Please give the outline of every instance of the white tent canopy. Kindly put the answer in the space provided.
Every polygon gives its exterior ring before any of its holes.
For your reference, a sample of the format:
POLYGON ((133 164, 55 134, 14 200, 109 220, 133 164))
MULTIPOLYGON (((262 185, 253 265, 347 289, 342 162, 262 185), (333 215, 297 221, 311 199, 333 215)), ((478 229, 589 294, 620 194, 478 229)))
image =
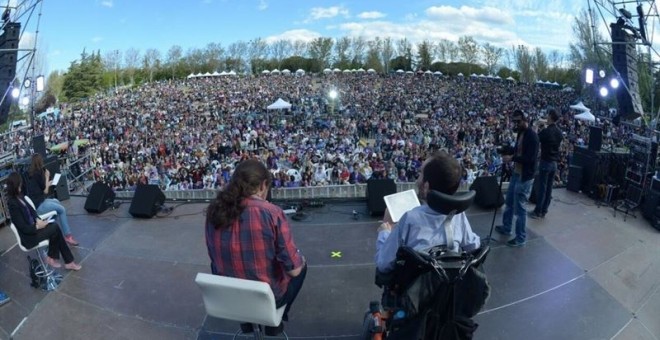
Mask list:
POLYGON ((396 70, 396 73, 404 73, 404 70, 403 69, 400 69, 396 70))
POLYGON ((267 107, 268 110, 286 109, 290 109, 292 105, 284 100, 280 98, 279 97, 276 101, 267 107))
MULTIPOLYGON (((306 72, 302 69, 297 69, 295 73, 300 75, 304 75, 306 72)), ((330 69, 325 69, 328 70, 330 69)), ((325 73, 325 70, 324 71, 325 73)))
POLYGON ((595 121, 595 117, 591 112, 590 110, 587 110, 583 112, 574 116, 575 119, 582 120, 590 122, 594 122, 595 121))
POLYGON ((376 73, 375 69, 371 68, 366 71, 369 73, 376 73))
POLYGON ((587 107, 586 107, 581 101, 574 105, 571 105, 570 107, 571 109, 579 111, 589 111, 591 110, 587 107))
POLYGON ((333 71, 329 68, 325 68, 323 71, 323 73, 327 74, 332 72, 333 71))
POLYGON ((286 69, 282 70, 282 73, 285 74, 289 74, 292 72, 290 70, 286 69))
POLYGON ((443 75, 442 72, 438 71, 436 71, 432 74, 437 75, 443 75))
POLYGON ((510 81, 514 81, 516 80, 512 77, 510 76, 506 78, 506 80, 510 81))

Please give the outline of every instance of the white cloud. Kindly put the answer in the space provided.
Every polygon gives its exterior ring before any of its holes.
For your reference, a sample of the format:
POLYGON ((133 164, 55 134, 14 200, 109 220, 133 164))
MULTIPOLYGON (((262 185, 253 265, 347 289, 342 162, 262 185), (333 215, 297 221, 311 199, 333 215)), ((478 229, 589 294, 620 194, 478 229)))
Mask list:
POLYGON ((279 40, 286 40, 293 41, 300 40, 308 42, 321 36, 321 34, 317 32, 305 29, 296 29, 292 30, 286 31, 278 35, 273 35, 265 38, 265 42, 272 43, 279 40))
POLYGON ((345 17, 349 17, 349 10, 343 6, 333 6, 329 7, 315 7, 310 10, 310 14, 308 18, 304 22, 308 23, 316 20, 333 18, 341 15, 345 17))
POLYGON ((467 6, 462 6, 459 8, 448 6, 434 6, 426 9, 426 15, 434 19, 445 20, 460 20, 484 22, 495 24, 509 25, 514 23, 513 17, 508 13, 497 8, 491 7, 476 8, 467 6))
POLYGON ((113 1, 111 0, 105 0, 101 2, 101 5, 105 7, 112 8, 113 6, 113 1))
POLYGON ((19 48, 22 49, 33 49, 35 46, 36 40, 36 36, 34 32, 29 32, 25 31, 22 36, 20 41, 19 42, 19 48))
POLYGON ((384 13, 376 11, 366 11, 368 12, 363 12, 359 14, 358 15, 359 18, 364 19, 377 19, 382 18, 386 16, 384 13))
POLYGON ((96 36, 91 39, 91 40, 93 43, 97 43, 102 41, 103 39, 103 38, 99 36, 96 36))
POLYGON ((264 0, 260 0, 259 4, 257 8, 262 11, 267 9, 268 7, 268 3, 264 0))

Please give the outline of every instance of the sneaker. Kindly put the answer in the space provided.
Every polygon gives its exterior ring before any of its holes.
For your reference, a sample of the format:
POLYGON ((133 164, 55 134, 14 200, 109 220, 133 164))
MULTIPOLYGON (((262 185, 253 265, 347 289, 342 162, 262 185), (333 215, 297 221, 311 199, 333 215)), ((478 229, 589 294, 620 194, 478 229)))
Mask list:
POLYGON ((504 227, 505 226, 499 225, 495 227, 495 230, 499 233, 503 235, 511 235, 511 231, 506 231, 504 227))
POLYGON ((72 246, 78 246, 79 244, 73 237, 70 233, 69 235, 65 236, 64 238, 67 243, 72 246))
POLYGON ((0 306, 1 306, 11 301, 11 298, 5 294, 6 293, 0 291, 0 306))
POLYGON ((527 217, 531 218, 532 219, 539 219, 543 217, 539 214, 538 214, 534 211, 530 211, 527 213, 527 217))
POLYGON ((268 336, 277 336, 283 333, 284 323, 282 322, 280 322, 279 326, 275 327, 266 326, 265 329, 265 335, 268 336))
POLYGON ((48 256, 46 258, 46 263, 50 266, 54 268, 61 268, 61 265, 58 260, 56 260, 48 256))
POLYGON ((526 241, 521 241, 516 238, 514 238, 506 243, 507 246, 512 247, 523 247, 526 243, 526 241))

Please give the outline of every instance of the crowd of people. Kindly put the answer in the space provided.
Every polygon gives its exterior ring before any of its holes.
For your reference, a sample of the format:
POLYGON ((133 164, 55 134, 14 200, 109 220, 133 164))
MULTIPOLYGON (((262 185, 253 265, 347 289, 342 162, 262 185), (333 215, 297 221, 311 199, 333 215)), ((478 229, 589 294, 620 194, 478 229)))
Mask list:
POLYGON ((164 190, 215 189, 226 185, 238 161, 253 158, 263 161, 274 176, 273 187, 286 187, 363 183, 372 178, 388 178, 403 182, 413 182, 417 177, 422 163, 434 150, 445 150, 461 162, 465 181, 470 181, 477 175, 496 172, 502 160, 496 148, 513 142, 515 132, 510 128, 509 117, 515 108, 525 111, 535 127, 542 123, 547 109, 554 106, 560 114, 558 124, 567 141, 562 146, 555 183, 559 184, 567 178, 568 158, 574 145, 587 142, 588 125, 575 120, 569 106, 577 100, 577 93, 559 89, 504 81, 422 75, 382 75, 342 74, 338 75, 219 77, 157 82, 101 94, 79 103, 61 106, 62 114, 57 117, 50 116, 35 122, 33 130, 28 129, 9 135, 0 145, 2 151, 14 152, 18 158, 28 157, 32 134, 43 134, 49 147, 56 146, 71 159, 86 156, 79 164, 80 172, 108 183, 116 190, 131 190, 141 183, 158 184, 164 190), (279 98, 293 105, 288 110, 266 110, 267 106, 279 98), (327 95, 332 89, 338 92, 336 100, 327 95))

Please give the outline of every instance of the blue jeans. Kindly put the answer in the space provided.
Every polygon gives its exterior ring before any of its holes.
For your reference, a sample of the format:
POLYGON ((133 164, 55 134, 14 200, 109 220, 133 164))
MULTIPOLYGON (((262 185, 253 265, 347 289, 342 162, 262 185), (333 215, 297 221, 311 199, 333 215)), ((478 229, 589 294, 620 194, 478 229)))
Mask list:
POLYGON ((516 224, 515 228, 516 240, 523 243, 526 239, 526 224, 527 212, 524 207, 524 205, 530 196, 533 183, 533 179, 522 182, 520 174, 514 173, 511 177, 505 200, 506 206, 503 215, 503 228, 505 232, 509 233, 511 232, 514 213, 516 217, 516 224))
POLYGON ((36 210, 37 214, 41 215, 47 213, 51 211, 56 211, 57 215, 56 219, 64 236, 70 235, 71 233, 70 226, 69 226, 65 208, 61 205, 60 201, 56 199, 46 198, 39 206, 36 210))
POLYGON ((539 170, 538 181, 539 179, 538 191, 536 194, 536 206, 534 210, 534 214, 544 216, 548 212, 548 208, 551 200, 551 196, 554 179, 557 169, 557 162, 552 161, 552 162, 541 160, 539 164, 539 170))

